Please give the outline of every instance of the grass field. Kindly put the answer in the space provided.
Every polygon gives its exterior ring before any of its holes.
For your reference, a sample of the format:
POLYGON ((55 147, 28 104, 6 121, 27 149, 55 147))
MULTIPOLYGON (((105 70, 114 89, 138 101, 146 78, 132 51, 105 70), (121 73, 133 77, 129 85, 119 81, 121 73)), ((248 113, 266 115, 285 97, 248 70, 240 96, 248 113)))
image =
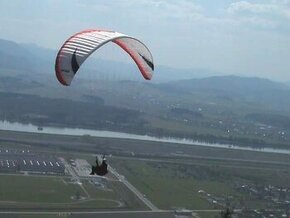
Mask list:
POLYGON ((113 166, 129 180, 134 185, 143 193, 155 204, 162 209, 170 209, 180 207, 190 209, 208 209, 221 208, 207 201, 205 196, 198 193, 199 190, 203 190, 212 195, 225 198, 231 197, 231 203, 238 204, 242 202, 249 208, 265 208, 267 203, 263 200, 252 199, 249 195, 239 192, 235 188, 236 184, 252 183, 255 184, 268 184, 287 187, 289 185, 290 177, 289 171, 285 170, 278 170, 274 167, 273 169, 270 168, 264 169, 259 166, 257 169, 251 163, 248 169, 246 162, 238 168, 238 166, 232 168, 229 163, 221 165, 212 165, 211 161, 208 161, 208 165, 199 165, 195 163, 191 164, 171 163, 154 162, 119 159, 115 158, 112 162, 113 166))
MULTIPOLYGON (((211 187, 212 191, 217 186, 222 184, 215 184, 211 183, 203 184, 198 184, 198 182, 193 179, 183 178, 174 178, 171 173, 170 169, 163 169, 159 172, 148 164, 143 162, 131 161, 118 161, 118 168, 120 172, 124 174, 129 181, 134 185, 143 193, 145 193, 148 198, 159 207, 163 209, 171 209, 175 207, 184 207, 194 209, 205 209, 212 208, 208 202, 196 194, 198 190, 203 187, 211 187)), ((227 189, 227 187, 223 185, 223 189, 227 189)), ((221 190, 220 186, 217 190, 221 190)))
POLYGON ((119 203, 114 195, 111 191, 101 191, 97 190, 91 191, 95 188, 90 184, 84 184, 85 187, 90 194, 89 198, 79 185, 73 184, 60 177, 47 177, 27 176, 5 175, 0 175, 0 207, 5 208, 36 208, 34 207, 41 208, 115 208, 119 206, 119 203), (80 196, 81 200, 76 200, 76 195, 80 196))
POLYGON ((138 209, 147 209, 141 201, 130 191, 122 184, 118 182, 114 182, 114 181, 106 183, 108 189, 104 190, 97 189, 87 181, 83 181, 84 188, 86 189, 92 199, 96 199, 94 200, 89 202, 82 206, 83 208, 88 207, 93 208, 100 200, 99 204, 102 203, 104 207, 110 207, 110 205, 103 204, 106 203, 110 203, 110 202, 114 204, 114 207, 119 207, 123 209, 129 209, 127 210, 133 209, 137 210, 138 209))
POLYGON ((78 185, 66 183, 60 178, 39 177, 29 176, 18 176, 0 175, 0 201, 7 201, 26 202, 49 203, 69 203, 74 201, 70 198, 78 192, 83 196, 85 195, 78 185))

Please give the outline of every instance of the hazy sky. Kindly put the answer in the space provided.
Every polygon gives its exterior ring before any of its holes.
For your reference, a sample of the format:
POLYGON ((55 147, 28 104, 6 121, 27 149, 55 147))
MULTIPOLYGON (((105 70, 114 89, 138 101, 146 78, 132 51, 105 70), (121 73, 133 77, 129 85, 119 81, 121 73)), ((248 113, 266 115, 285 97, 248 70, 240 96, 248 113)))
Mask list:
POLYGON ((156 64, 182 68, 198 68, 207 69, 227 74, 232 74, 265 77, 277 80, 290 80, 290 0, 256 0, 240 1, 218 0, 104 0, 0 0, 0 38, 8 39, 19 42, 32 43, 47 47, 56 49, 71 35, 86 28, 103 28, 115 30, 141 39, 152 51, 156 64))

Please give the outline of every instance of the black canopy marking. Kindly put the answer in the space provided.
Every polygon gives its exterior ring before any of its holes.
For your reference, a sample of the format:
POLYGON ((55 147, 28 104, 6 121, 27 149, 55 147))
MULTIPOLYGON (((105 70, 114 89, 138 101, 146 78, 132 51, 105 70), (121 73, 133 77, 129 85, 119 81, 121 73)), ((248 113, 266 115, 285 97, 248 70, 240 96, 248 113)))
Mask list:
POLYGON ((78 72, 79 66, 79 65, 77 61, 76 54, 77 48, 76 48, 72 56, 71 62, 71 66, 74 74, 76 74, 77 70, 78 72))
POLYGON ((147 64, 154 72, 154 64, 144 56, 139 53, 138 53, 147 64))

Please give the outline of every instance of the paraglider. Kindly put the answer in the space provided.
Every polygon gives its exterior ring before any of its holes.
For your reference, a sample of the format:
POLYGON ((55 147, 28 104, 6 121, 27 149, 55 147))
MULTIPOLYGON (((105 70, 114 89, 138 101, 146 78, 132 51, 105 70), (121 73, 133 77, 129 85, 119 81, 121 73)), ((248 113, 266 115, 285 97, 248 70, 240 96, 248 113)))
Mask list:
POLYGON ((135 38, 118 32, 98 29, 88 29, 75 34, 65 41, 65 42, 60 49, 56 57, 55 70, 58 81, 65 86, 69 86, 80 67, 89 56, 96 51, 102 46, 107 43, 112 42, 116 44, 122 48, 126 52, 127 52, 134 61, 139 69, 141 73, 146 80, 150 80, 152 77, 154 69, 153 57, 151 53, 147 47, 139 40, 135 38))
POLYGON ((107 170, 108 165, 107 165, 105 156, 102 157, 102 161, 100 165, 99 163, 99 159, 97 155, 96 160, 96 166, 92 166, 92 173, 91 171, 90 175, 96 175, 103 176, 107 174, 108 172, 108 168, 107 170))
MULTIPOLYGON (((153 75, 154 69, 153 57, 150 51, 146 46, 146 45, 139 40, 133 37, 118 32, 99 29, 89 29, 77 33, 72 36, 66 40, 58 52, 56 59, 55 66, 55 70, 57 79, 62 85, 69 86, 81 66, 87 58, 101 47, 106 44, 110 42, 114 43, 123 49, 133 60, 136 64, 143 77, 147 80, 151 79, 153 75)), ((104 156, 100 164, 97 156, 96 166, 92 166, 92 170, 90 175, 96 175, 103 176, 108 173, 108 165, 104 156)))

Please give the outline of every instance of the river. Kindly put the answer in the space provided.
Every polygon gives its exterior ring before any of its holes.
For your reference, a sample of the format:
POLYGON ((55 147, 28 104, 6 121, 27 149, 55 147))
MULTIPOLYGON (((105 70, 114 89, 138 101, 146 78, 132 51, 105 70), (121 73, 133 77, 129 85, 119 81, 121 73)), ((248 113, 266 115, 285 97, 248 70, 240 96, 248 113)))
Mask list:
POLYGON ((41 134, 42 133, 49 134, 68 135, 77 136, 88 135, 96 137, 118 138, 125 139, 130 139, 150 141, 172 143, 184 144, 191 145, 195 145, 212 147, 221 148, 234 149, 254 151, 264 152, 277 153, 290 154, 290 150, 284 149, 265 148, 259 149, 248 147, 237 146, 228 144, 210 143, 206 143, 192 140, 188 139, 175 138, 167 137, 160 138, 146 135, 142 135, 132 134, 120 132, 107 131, 86 129, 80 128, 74 128, 52 127, 44 127, 40 128, 32 124, 24 124, 16 122, 0 121, 0 130, 4 130, 24 132, 37 133, 41 134))

